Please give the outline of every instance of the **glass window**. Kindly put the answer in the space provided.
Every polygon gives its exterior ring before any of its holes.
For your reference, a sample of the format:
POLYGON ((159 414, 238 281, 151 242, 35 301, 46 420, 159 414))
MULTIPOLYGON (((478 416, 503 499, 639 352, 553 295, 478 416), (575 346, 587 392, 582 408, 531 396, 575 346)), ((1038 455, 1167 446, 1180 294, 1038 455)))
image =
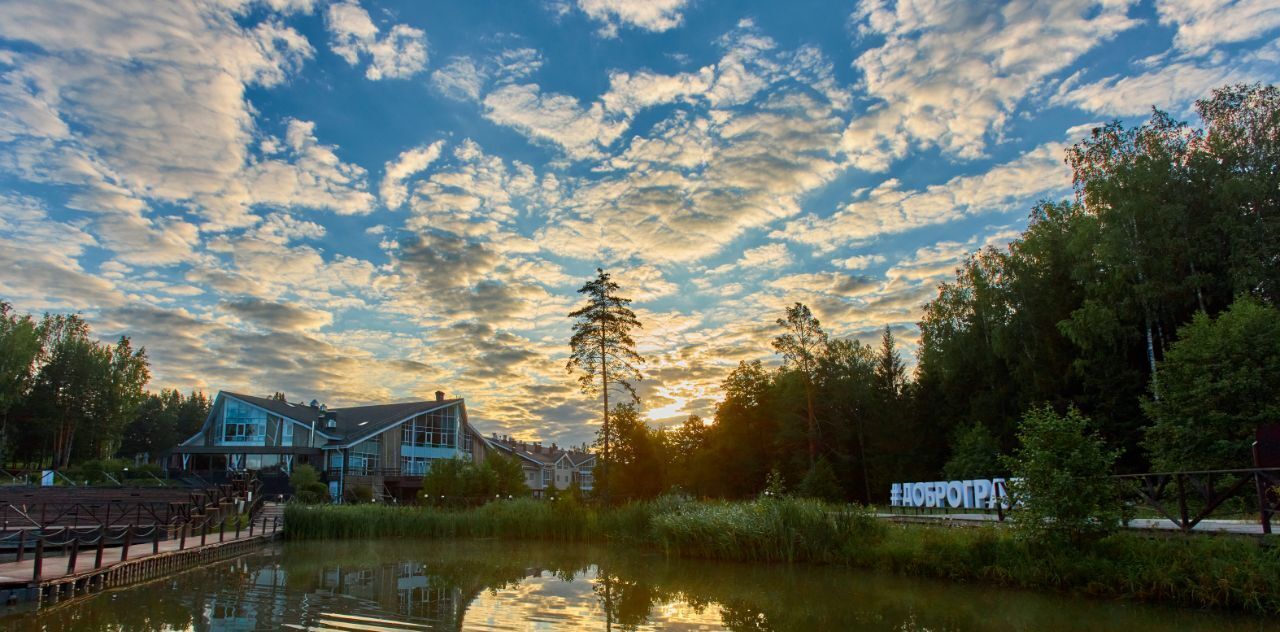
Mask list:
POLYGON ((289 446, 293 445, 293 436, 295 424, 291 421, 282 419, 281 441, 280 445, 285 446, 289 446))
POLYGON ((354 473, 369 474, 374 472, 380 468, 380 455, 381 449, 379 437, 374 437, 355 445, 350 451, 350 471, 354 473))
POLYGON ((434 447, 457 448, 457 422, 455 408, 449 407, 444 409, 418 415, 403 426, 402 445, 413 447, 434 447))
POLYGON ((401 456, 401 474, 407 476, 424 476, 429 471, 431 459, 425 457, 401 456))
POLYGON ((223 431, 221 435, 221 443, 227 443, 263 445, 266 427, 266 412, 260 409, 235 400, 228 399, 224 402, 223 419, 223 431))

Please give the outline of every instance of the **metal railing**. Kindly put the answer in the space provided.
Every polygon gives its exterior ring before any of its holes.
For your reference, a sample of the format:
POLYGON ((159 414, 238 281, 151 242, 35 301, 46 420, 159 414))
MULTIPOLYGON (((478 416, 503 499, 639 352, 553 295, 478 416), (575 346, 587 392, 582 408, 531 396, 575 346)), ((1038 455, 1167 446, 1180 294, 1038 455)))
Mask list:
POLYGON ((1187 532, 1216 511, 1228 500, 1246 494, 1254 494, 1263 534, 1272 534, 1272 519, 1280 510, 1280 468, 1246 468, 1239 469, 1153 473, 1113 476, 1125 484, 1125 493, 1130 501, 1150 507, 1172 522, 1183 532, 1187 532))

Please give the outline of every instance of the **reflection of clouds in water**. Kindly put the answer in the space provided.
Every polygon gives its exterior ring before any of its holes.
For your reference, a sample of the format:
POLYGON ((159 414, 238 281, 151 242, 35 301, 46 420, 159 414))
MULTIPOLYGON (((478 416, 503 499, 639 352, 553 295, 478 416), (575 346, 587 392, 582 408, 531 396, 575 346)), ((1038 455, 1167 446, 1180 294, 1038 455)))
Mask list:
MULTIPOLYGON (((546 571, 523 580, 516 586, 482 593, 467 607, 463 630, 570 630, 599 628, 606 618, 605 610, 594 587, 599 580, 596 567, 592 566, 568 582, 546 571)), ((659 602, 649 609, 647 621, 636 627, 625 627, 629 630, 724 630, 720 608, 715 603, 699 609, 679 600, 659 602)))

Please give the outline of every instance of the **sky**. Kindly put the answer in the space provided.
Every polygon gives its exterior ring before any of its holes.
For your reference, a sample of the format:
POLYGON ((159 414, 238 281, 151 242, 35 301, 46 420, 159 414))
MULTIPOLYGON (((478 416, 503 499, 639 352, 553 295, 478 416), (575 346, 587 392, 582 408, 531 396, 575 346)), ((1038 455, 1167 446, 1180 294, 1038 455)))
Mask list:
POLYGON ((742 360, 778 361, 769 345, 786 305, 809 304, 830 334, 874 343, 887 325, 911 359, 922 307, 968 252, 1015 238, 1035 201, 1072 195, 1063 151, 1105 120, 1143 121, 1153 105, 1191 120, 1195 99, 1228 82, 1275 82, 1280 73, 1280 7, 1273 0, 835 1, 588 0, 428 2, 277 0, 138 1, 0 0, 0 297, 25 313, 80 312, 104 341, 128 334, 152 359, 152 388, 226 390, 345 405, 429 398, 435 389, 466 398, 471 421, 482 431, 574 445, 592 439, 600 407, 565 370, 576 291, 601 266, 614 275, 645 326, 636 341, 647 360, 639 390, 647 417, 662 425, 713 412, 721 380, 742 360))

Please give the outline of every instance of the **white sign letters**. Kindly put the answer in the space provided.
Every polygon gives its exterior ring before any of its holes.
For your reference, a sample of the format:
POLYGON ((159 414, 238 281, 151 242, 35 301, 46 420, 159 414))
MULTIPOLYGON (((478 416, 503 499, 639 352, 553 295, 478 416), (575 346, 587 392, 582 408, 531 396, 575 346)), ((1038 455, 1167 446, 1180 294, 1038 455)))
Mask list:
POLYGON ((890 501, 891 506, 903 507, 993 509, 997 503, 1008 508, 1008 495, 1005 479, 1001 478, 905 483, 896 483, 891 486, 890 501))

